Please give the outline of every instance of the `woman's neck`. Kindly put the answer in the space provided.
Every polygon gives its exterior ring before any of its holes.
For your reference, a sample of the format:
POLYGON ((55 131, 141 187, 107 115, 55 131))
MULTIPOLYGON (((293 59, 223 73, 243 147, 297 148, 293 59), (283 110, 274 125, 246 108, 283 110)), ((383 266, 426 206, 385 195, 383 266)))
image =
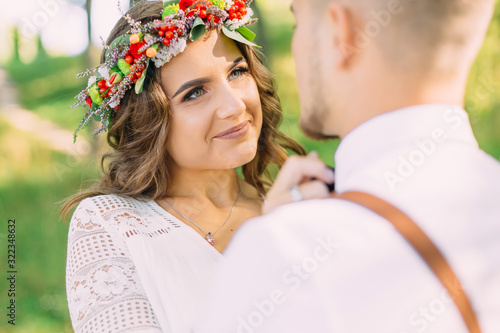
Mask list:
POLYGON ((216 207, 223 208, 233 205, 234 201, 240 190, 237 173, 235 169, 225 170, 204 170, 182 169, 179 168, 175 170, 173 177, 173 182, 169 187, 167 197, 173 197, 177 199, 187 199, 202 203, 209 201, 216 207))

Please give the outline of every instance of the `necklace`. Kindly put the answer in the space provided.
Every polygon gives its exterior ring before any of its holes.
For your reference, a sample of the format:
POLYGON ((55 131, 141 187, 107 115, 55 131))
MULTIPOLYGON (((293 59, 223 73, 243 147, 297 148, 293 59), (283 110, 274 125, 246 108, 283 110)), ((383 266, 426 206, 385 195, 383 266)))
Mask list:
POLYGON ((189 221, 198 228, 204 233, 206 234, 205 239, 213 246, 215 243, 215 236, 218 231, 227 223, 231 216, 234 210, 239 197, 241 193, 241 185, 239 177, 238 176, 239 192, 233 205, 229 215, 225 222, 213 233, 209 232, 206 231, 193 221, 178 211, 170 202, 163 198, 164 201, 175 211, 181 216, 185 219, 189 221))

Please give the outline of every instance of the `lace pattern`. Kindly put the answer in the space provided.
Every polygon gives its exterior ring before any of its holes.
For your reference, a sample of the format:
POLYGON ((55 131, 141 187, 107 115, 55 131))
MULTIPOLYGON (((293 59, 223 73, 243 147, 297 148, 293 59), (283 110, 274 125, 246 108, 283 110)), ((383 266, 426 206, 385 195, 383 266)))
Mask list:
POLYGON ((68 238, 68 248, 66 272, 66 282, 67 296, 71 320, 76 333, 85 332, 161 332, 160 327, 141 283, 134 264, 130 258, 126 245, 116 232, 114 227, 122 223, 137 227, 147 222, 147 219, 141 219, 138 214, 134 214, 133 202, 129 202, 117 196, 107 196, 90 197, 82 201, 75 211, 70 223, 68 238), (108 216, 109 220, 105 220, 107 214, 112 211, 116 213, 108 216), (120 213, 116 214, 117 209, 120 213))

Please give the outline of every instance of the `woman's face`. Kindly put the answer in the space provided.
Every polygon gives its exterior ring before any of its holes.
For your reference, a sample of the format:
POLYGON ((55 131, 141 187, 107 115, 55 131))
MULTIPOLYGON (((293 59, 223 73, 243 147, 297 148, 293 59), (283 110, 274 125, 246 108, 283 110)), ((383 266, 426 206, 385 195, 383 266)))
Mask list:
POLYGON ((184 52, 175 57, 161 69, 162 85, 169 99, 171 108, 170 129, 167 145, 170 154, 179 167, 193 169, 230 169, 249 163, 255 157, 262 125, 262 110, 256 82, 250 72, 248 64, 232 40, 213 30, 196 41, 189 43, 184 52))

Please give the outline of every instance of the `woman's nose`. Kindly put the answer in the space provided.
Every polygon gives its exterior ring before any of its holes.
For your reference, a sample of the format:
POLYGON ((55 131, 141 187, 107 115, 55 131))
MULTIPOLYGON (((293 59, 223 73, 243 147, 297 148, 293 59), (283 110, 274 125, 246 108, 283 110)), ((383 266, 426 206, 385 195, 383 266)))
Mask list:
POLYGON ((246 110, 246 105, 243 100, 241 92, 227 84, 223 88, 218 95, 218 105, 217 114, 219 118, 223 119, 238 116, 246 110))

